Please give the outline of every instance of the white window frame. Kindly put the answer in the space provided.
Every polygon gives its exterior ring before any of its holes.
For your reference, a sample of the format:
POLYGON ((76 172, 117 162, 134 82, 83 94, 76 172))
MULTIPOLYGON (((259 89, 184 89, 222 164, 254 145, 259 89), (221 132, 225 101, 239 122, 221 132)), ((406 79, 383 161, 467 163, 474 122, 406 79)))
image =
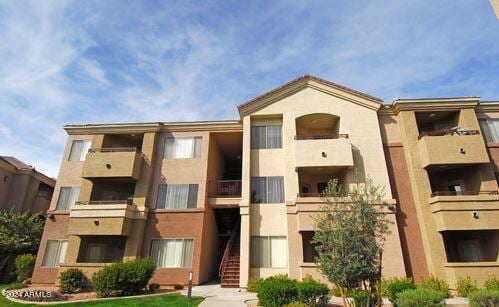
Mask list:
POLYGON ((288 257, 289 253, 288 248, 288 241, 286 236, 251 236, 250 241, 251 239, 250 245, 252 250, 250 252, 250 268, 269 268, 278 269, 283 268, 283 269, 288 267, 288 257), (285 254, 283 255, 285 264, 284 266, 273 265, 272 254, 273 254, 272 249, 273 251, 272 244, 272 239, 279 239, 284 241, 285 245, 285 254), (255 247, 253 241, 255 239, 266 239, 268 243, 268 247, 269 255, 258 255, 267 258, 266 260, 262 259, 255 260, 256 254, 255 256, 256 251, 254 249, 255 247), (266 262, 270 265, 269 266, 261 265, 266 262), (259 263, 260 265, 254 264, 259 263))
POLYGON ((202 151, 202 147, 203 141, 201 136, 190 136, 186 137, 166 137, 164 147, 163 159, 173 160, 180 159, 197 159, 201 157, 202 151), (176 157, 176 149, 178 145, 178 141, 182 140, 186 140, 188 139, 192 140, 193 144, 192 145, 192 149, 190 153, 187 157, 176 157), (168 146, 172 146, 171 152, 169 156, 168 146))
POLYGON ((196 209, 199 195, 199 184, 159 184, 158 187, 158 191, 157 196, 156 205, 155 209, 164 210, 179 210, 192 209, 196 209), (168 200, 168 190, 169 186, 187 186, 187 196, 185 200, 185 205, 182 207, 169 207, 168 200), (196 187, 195 197, 193 200, 193 207, 189 207, 189 203, 191 192, 191 188, 193 188, 196 187), (167 190, 164 193, 164 198, 165 196, 163 203, 160 198, 161 194, 161 190, 163 187, 167 190))
POLYGON ((56 204, 55 211, 69 211, 73 208, 74 208, 75 204, 78 199, 80 191, 80 187, 78 186, 64 186, 59 188, 59 192, 58 199, 56 204), (61 209, 59 205, 62 200, 61 199, 63 189, 70 189, 68 201, 69 203, 63 205, 65 206, 61 209))
POLYGON ((283 137, 282 132, 282 124, 280 125, 252 125, 251 127, 250 146, 252 150, 264 149, 281 149, 283 145, 283 140, 282 142, 283 137), (269 127, 279 127, 280 129, 280 142, 279 147, 271 147, 269 148, 269 127), (254 135, 255 135, 253 131, 254 128, 264 128, 265 132, 265 144, 261 144, 255 145, 254 142, 254 135))
POLYGON ((169 269, 188 268, 192 268, 194 255, 195 239, 191 237, 186 237, 182 238, 156 238, 151 240, 150 245, 150 250, 149 255, 156 265, 156 269, 169 269), (153 255, 154 249, 153 251, 154 242, 162 241, 160 242, 165 243, 168 241, 173 241, 176 240, 182 240, 182 253, 181 258, 182 266, 161 266, 158 262, 157 256, 153 255), (186 264, 185 253, 185 241, 191 241, 191 247, 190 264, 186 264))
POLYGON ((265 191, 264 196, 265 194, 265 200, 263 201, 257 202, 253 202, 253 199, 251 199, 251 202, 257 204, 277 204, 284 203, 285 201, 285 191, 284 180, 284 176, 255 176, 250 178, 250 189, 251 195, 253 192, 253 185, 252 187, 253 182, 252 182, 254 178, 264 178, 265 184, 265 191), (269 194, 270 196, 269 187, 269 178, 281 178, 282 182, 283 192, 283 198, 281 202, 269 202, 269 194))
POLYGON ((65 259, 67 251, 68 244, 68 240, 67 240, 50 239, 46 241, 44 253, 41 265, 41 267, 50 268, 55 268, 59 267, 60 263, 63 263, 65 259), (53 243, 51 242, 57 242, 57 250, 55 254, 55 256, 59 259, 53 259, 49 261, 51 262, 47 265, 48 260, 47 259, 48 255, 47 254, 49 243, 53 243))
POLYGON ((491 143, 499 143, 499 118, 481 118, 483 119, 479 119, 480 127, 483 135, 486 142, 491 143))
POLYGON ((89 149, 90 149, 92 142, 90 139, 81 139, 79 140, 73 140, 71 146, 68 158, 68 161, 74 162, 78 162, 85 161, 85 159, 89 149), (71 159, 73 152, 75 144, 79 142, 82 142, 82 150, 79 155, 79 158, 77 159, 71 159))

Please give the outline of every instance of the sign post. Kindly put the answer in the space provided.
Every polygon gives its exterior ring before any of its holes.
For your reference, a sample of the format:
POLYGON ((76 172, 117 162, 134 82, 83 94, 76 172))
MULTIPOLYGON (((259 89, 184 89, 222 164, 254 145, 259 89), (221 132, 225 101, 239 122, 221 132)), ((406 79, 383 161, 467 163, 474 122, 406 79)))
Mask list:
POLYGON ((192 293, 192 279, 193 275, 192 271, 190 272, 189 273, 189 279, 188 290, 188 294, 187 292, 188 299, 191 299, 192 293))

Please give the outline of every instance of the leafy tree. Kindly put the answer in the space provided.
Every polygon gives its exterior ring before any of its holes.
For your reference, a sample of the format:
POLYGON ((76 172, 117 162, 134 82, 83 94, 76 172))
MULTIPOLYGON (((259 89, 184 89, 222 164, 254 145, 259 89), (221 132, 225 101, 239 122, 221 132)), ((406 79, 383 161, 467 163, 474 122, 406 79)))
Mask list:
POLYGON ((31 215, 25 212, 21 213, 17 213, 10 211, 0 211, 0 273, 11 258, 21 254, 36 254, 40 241, 45 221, 44 217, 41 215, 31 215))
POLYGON ((344 289, 360 289, 363 285, 364 289, 378 289, 378 304, 380 304, 379 286, 381 278, 381 260, 384 242, 389 231, 389 222, 385 214, 381 212, 379 205, 383 205, 384 188, 374 185, 372 180, 368 178, 365 183, 352 184, 349 188, 342 187, 336 179, 330 180, 323 196, 322 212, 315 216, 316 229, 313 241, 318 254, 316 261, 320 270, 330 281, 338 286, 342 297, 344 306, 347 306, 344 293, 344 289))

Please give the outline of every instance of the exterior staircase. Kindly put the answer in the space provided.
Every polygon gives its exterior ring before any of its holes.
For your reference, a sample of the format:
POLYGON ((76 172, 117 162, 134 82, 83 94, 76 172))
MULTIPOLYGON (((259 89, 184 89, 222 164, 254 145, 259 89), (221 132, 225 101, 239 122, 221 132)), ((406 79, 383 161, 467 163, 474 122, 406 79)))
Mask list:
POLYGON ((240 267, 240 255, 239 232, 239 225, 235 226, 231 237, 227 243, 226 249, 221 263, 220 270, 221 287, 230 287, 235 288, 239 287, 240 267))

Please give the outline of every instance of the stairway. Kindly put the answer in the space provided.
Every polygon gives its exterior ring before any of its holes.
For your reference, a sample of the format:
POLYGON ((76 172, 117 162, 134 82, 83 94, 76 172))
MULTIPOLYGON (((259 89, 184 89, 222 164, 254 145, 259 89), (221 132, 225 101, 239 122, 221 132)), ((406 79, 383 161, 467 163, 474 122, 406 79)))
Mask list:
POLYGON ((239 287, 240 265, 240 252, 239 237, 239 233, 236 237, 230 249, 228 260, 224 270, 221 276, 221 287, 229 288, 230 287, 235 288, 239 287))

